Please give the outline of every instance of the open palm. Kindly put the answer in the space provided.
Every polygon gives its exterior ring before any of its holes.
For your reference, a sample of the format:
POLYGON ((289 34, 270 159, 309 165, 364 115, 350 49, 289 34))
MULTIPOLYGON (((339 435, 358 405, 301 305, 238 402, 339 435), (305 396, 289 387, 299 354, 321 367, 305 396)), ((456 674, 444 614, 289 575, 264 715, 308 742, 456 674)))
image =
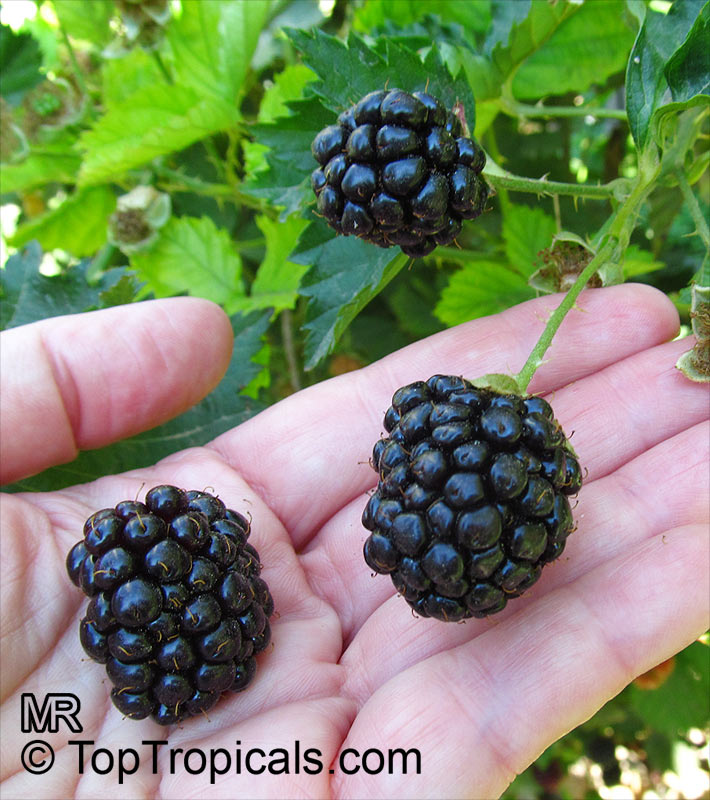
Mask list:
MULTIPOLYGON (((636 676, 687 645, 708 627, 708 390, 687 381, 672 365, 689 343, 670 341, 678 327, 674 309, 663 295, 642 286, 586 291, 568 316, 529 390, 547 396, 588 472, 575 514, 579 525, 563 554, 528 593, 491 619, 452 624, 416 618, 385 577, 373 577, 362 559, 361 513, 376 477, 367 462, 395 388, 437 373, 476 375, 519 370, 559 297, 543 298, 433 336, 366 368, 301 391, 203 447, 180 452, 151 467, 52 493, 2 497, 2 789, 4 798, 85 796, 166 797, 496 797, 545 747, 585 719, 636 676), (89 514, 161 483, 215 491, 230 507, 252 514, 252 535, 276 604, 272 646, 260 658, 256 680, 245 693, 224 696, 207 718, 191 718, 178 727, 164 729, 151 721, 126 721, 111 704, 104 668, 83 658, 76 630, 86 601, 66 578, 64 559, 89 514), (74 692, 81 699, 82 734, 45 733, 57 756, 53 768, 42 776, 29 775, 21 766, 20 751, 36 734, 20 733, 21 693, 74 692), (137 750, 141 765, 117 788, 117 770, 102 776, 89 763, 93 748, 137 750), (228 750, 232 768, 223 775, 191 774, 183 759, 189 748, 228 750), (78 772, 78 747, 67 740, 90 740, 84 774, 78 772), (256 749, 250 767, 273 766, 256 775, 245 772, 244 753, 256 749), (153 773, 149 740, 163 740, 153 773), (236 750, 243 752, 241 774, 235 773, 236 750), (303 761, 309 747, 317 762, 303 761)), ((2 475, 5 482, 71 458, 76 448, 94 448, 153 426, 187 408, 215 385, 230 359, 231 331, 222 311, 205 301, 181 298, 51 320, 3 333, 2 475)), ((192 753, 188 767, 199 768, 199 755, 192 753)), ((217 768, 224 769, 227 755, 217 754, 217 768)))

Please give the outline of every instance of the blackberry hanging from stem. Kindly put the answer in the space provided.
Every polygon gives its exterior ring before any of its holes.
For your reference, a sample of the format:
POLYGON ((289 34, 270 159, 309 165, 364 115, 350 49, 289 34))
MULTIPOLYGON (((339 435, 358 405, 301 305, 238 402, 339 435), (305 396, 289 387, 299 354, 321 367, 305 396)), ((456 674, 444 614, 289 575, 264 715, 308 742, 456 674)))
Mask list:
POLYGON ((338 234, 355 236, 383 248, 399 246, 407 256, 420 257, 432 252, 436 246, 451 244, 461 230, 463 220, 476 218, 483 210, 489 189, 480 174, 485 164, 485 153, 468 134, 462 107, 459 103, 448 113, 440 101, 426 92, 404 92, 396 88, 371 92, 341 114, 336 123, 322 130, 312 142, 312 153, 320 166, 311 174, 311 184, 317 199, 317 211, 338 234))

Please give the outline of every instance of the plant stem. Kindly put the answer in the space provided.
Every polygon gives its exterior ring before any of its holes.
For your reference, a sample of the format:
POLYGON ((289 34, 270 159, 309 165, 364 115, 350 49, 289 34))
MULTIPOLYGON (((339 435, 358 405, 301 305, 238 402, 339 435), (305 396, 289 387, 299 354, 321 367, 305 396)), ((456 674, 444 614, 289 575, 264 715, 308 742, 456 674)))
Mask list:
POLYGON ((299 391, 302 387, 295 347, 293 333, 293 318, 290 309, 284 309, 280 315, 282 339, 289 373, 290 382, 294 392, 299 391))
POLYGON ((689 184, 684 171, 677 169, 677 176, 680 188, 687 206, 695 223, 697 232, 706 247, 710 250, 710 229, 706 219, 699 205, 698 201, 689 184))
POLYGON ((174 81, 165 64, 162 58, 157 50, 153 50, 152 55, 161 73, 169 85, 174 85, 174 81))
POLYGON ((86 99, 87 105, 88 107, 89 91, 85 81, 83 73, 80 67, 75 53, 65 29, 63 25, 60 22, 59 28, 63 41, 66 46, 79 89, 86 99))
POLYGON ((639 158, 639 172, 627 196, 620 204, 593 258, 580 274, 559 305, 551 315, 539 339, 527 360, 515 379, 522 393, 526 391, 534 374, 543 361, 544 356, 568 311, 572 308, 577 298, 596 271, 606 263, 619 260, 627 247, 641 207, 654 185, 661 165, 651 156, 639 158))
POLYGON ((611 109, 602 107, 584 106, 556 106, 548 107, 540 105, 531 105, 507 100, 502 106, 502 110, 513 116, 519 116, 531 118, 536 117, 548 118, 553 117, 576 117, 593 116, 599 118, 606 118, 627 121, 627 112, 622 109, 611 109))
POLYGON ((489 159, 483 174, 491 185, 497 188, 504 188, 516 191, 546 195, 559 194, 600 199, 608 199, 613 196, 619 183, 618 179, 607 184, 597 185, 588 185, 576 184, 521 177, 505 170, 489 159))
POLYGON ((525 392, 535 372, 543 362, 543 358, 564 318, 589 280, 601 265, 612 255, 614 249, 614 240, 609 238, 581 273, 560 304, 551 315, 543 332, 523 367, 514 377, 522 392, 525 392))
POLYGON ((229 199, 235 203, 255 210, 275 219, 278 215, 278 211, 267 206, 259 199, 241 192, 236 188, 226 184, 205 182, 200 179, 191 177, 179 171, 160 165, 154 165, 153 170, 158 176, 174 183, 161 183, 160 188, 166 191, 172 191, 183 192, 188 190, 204 196, 229 199))

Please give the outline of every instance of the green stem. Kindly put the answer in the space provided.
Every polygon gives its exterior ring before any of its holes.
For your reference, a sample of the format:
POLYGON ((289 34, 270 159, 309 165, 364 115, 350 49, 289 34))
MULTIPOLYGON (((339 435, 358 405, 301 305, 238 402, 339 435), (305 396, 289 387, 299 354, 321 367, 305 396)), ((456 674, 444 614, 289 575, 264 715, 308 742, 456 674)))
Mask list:
POLYGON ((62 39, 67 49, 70 61, 80 90, 85 99, 87 105, 88 107, 89 91, 85 81, 83 73, 80 67, 74 51, 64 26, 60 22, 59 28, 62 39))
POLYGON ((212 197, 229 199, 235 203, 255 210, 275 219, 278 215, 278 211, 271 208, 258 199, 241 192, 236 188, 226 184, 206 182, 189 176, 179 171, 160 165, 154 165, 153 170, 160 178, 164 178, 168 182, 161 182, 160 187, 163 191, 182 192, 188 190, 200 195, 212 197))
POLYGON ((500 167, 494 161, 489 160, 483 174, 489 183, 497 189, 502 188, 541 195, 548 195, 559 194, 600 199, 608 199, 613 197, 619 183, 618 179, 607 184, 597 185, 586 185, 527 178, 515 175, 500 167))
POLYGON ((605 118, 627 121, 627 112, 622 109, 611 109, 602 107, 586 106, 557 106, 547 107, 540 105, 532 105, 506 100, 501 106, 503 111, 512 116, 532 118, 537 117, 547 118, 554 117, 566 118, 575 117, 593 116, 600 119, 605 118))
POLYGON ((695 223, 697 232, 704 244, 706 248, 710 249, 710 229, 706 219, 700 207, 697 199, 688 182, 685 172, 680 167, 677 171, 677 176, 680 188, 687 206, 695 223))
POLYGON ((614 252, 616 243, 613 239, 609 238, 581 273, 560 304, 551 315, 543 332, 523 367, 514 377, 522 392, 525 392, 535 372, 543 362, 543 358, 568 311, 571 309, 579 295, 598 268, 610 258, 614 252))
POLYGON ((522 369, 515 377, 521 392, 525 392, 535 372, 543 362, 544 356, 568 311, 572 308, 577 298, 596 271, 607 262, 618 262, 627 247, 641 207, 654 185, 660 166, 651 153, 639 159, 639 172, 628 195, 620 204, 597 251, 592 259, 580 274, 559 305, 551 315, 545 328, 522 369))
POLYGON ((294 392, 300 391, 302 385, 296 352, 293 333, 293 317, 292 312, 288 309, 284 309, 281 313, 280 318, 282 338, 286 360, 287 362, 290 382, 294 392))
POLYGON ((161 73, 169 85, 174 85, 174 81, 165 64, 162 58, 157 50, 153 50, 152 55, 161 73))

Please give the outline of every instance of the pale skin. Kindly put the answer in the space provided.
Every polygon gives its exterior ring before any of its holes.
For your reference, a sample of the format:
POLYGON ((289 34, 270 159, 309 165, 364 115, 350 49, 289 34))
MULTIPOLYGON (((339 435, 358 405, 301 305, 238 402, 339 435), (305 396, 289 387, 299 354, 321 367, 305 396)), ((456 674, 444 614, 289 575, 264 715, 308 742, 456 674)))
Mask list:
MULTIPOLYGON (((376 477, 367 462, 395 388, 438 372, 469 376, 519 370, 559 297, 543 298, 430 337, 371 366, 299 392, 202 448, 180 452, 151 467, 46 494, 2 496, 1 670, 3 747, 0 759, 3 797, 445 797, 494 798, 551 743, 582 722, 638 675, 685 647, 710 626, 708 571, 708 388, 688 382, 673 366, 689 342, 672 342, 679 325, 674 308, 663 295, 647 287, 625 286, 582 293, 529 388, 550 400, 587 473, 575 513, 579 524, 563 555, 528 593, 491 619, 451 624, 416 618, 385 576, 373 577, 361 557, 366 532, 359 519, 376 477), (103 666, 83 659, 76 631, 86 600, 65 575, 64 559, 90 512, 139 495, 159 483, 215 490, 227 505, 252 516, 252 535, 276 603, 272 646, 261 656, 256 680, 245 693, 225 697, 208 715, 165 730, 151 721, 126 721, 111 704, 103 666), (218 775, 215 783, 185 771, 178 753, 175 774, 170 774, 168 745, 159 751, 157 775, 151 772, 149 740, 168 739, 170 748, 275 749, 318 748, 324 768, 319 775, 218 775), (74 692, 81 699, 83 734, 44 734, 57 753, 54 767, 43 776, 30 776, 20 767, 19 752, 32 735, 19 731, 21 692, 74 692), (344 748, 419 749, 422 774, 345 774, 336 764, 344 748), (142 765, 119 786, 115 771, 105 777, 88 768, 78 776, 78 752, 67 739, 84 738, 112 751, 134 747, 142 765)), ((156 425, 187 408, 217 384, 231 356, 231 328, 220 309, 205 301, 181 298, 50 320, 2 334, 2 478, 5 483, 71 459, 77 449, 95 448, 156 425)))

